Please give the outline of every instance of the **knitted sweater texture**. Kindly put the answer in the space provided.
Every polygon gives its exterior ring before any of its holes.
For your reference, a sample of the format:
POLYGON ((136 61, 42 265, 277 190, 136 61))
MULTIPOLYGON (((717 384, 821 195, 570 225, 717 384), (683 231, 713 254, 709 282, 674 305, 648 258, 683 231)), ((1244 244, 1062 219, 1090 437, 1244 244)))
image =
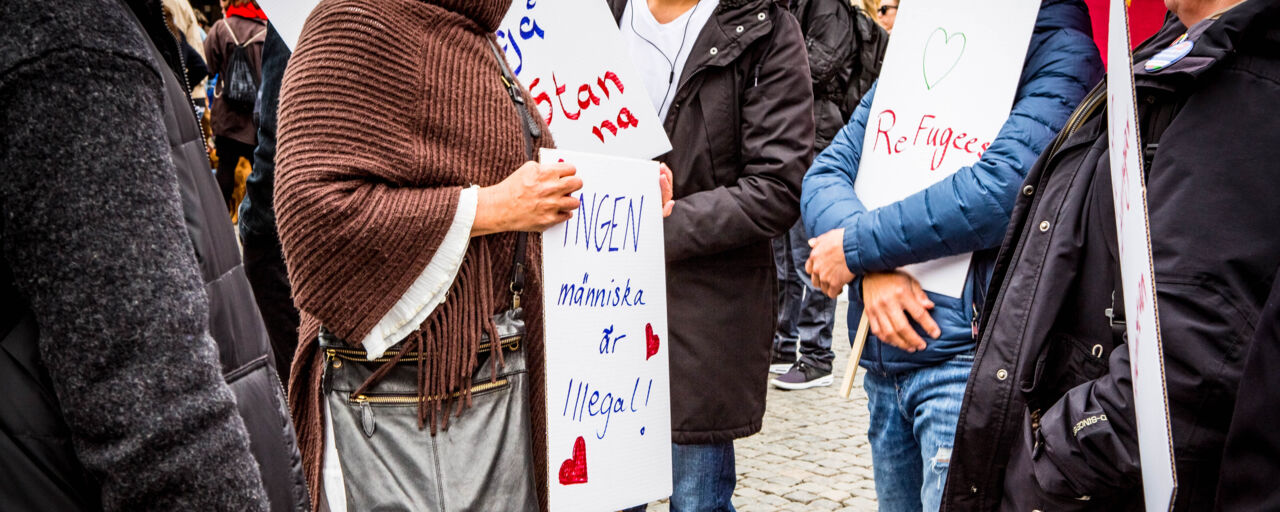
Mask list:
MULTIPOLYGON (((290 401, 313 495, 319 487, 322 434, 319 387, 321 372, 316 336, 321 325, 351 344, 363 339, 425 269, 452 223, 462 186, 497 184, 526 161, 525 141, 518 113, 500 78, 499 62, 489 44, 509 1, 324 0, 310 16, 289 65, 281 92, 275 207, 282 244, 302 322, 299 346, 290 384, 290 401)), ((490 316, 508 307, 507 278, 511 271, 516 235, 505 233, 473 239, 447 298, 409 339, 427 354, 424 396, 440 396, 468 390, 480 333, 493 331, 490 316)), ((541 282, 538 268, 540 239, 532 235, 529 239, 530 283, 522 298, 528 330, 526 347, 534 384, 535 424, 541 424, 541 282)), ((426 413, 433 429, 446 426, 451 409, 435 402, 426 413)), ((524 97, 534 119, 541 119, 526 92, 524 97)), ((541 453, 541 436, 535 435, 535 453, 541 453)))

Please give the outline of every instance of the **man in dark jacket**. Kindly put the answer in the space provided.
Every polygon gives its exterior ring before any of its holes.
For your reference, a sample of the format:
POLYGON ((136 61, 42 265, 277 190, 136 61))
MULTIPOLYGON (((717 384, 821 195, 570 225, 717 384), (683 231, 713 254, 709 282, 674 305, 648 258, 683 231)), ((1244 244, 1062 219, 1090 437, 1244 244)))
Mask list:
MULTIPOLYGON (((884 39, 883 30, 845 0, 799 0, 791 4, 791 11, 800 23, 807 47, 814 96, 815 152, 823 151, 847 121, 857 103, 846 101, 851 94, 860 98, 870 85, 861 81, 871 70, 863 69, 870 61, 877 74, 885 44, 865 44, 874 38, 884 39), (861 34, 865 29, 879 34, 861 34)), ((770 372, 783 374, 770 382, 780 389, 796 390, 829 385, 833 382, 831 366, 834 356, 831 346, 836 301, 813 286, 804 266, 811 252, 803 222, 798 221, 788 233, 775 239, 773 243, 780 293, 780 312, 774 340, 770 372)))
POLYGON ((1221 475, 1217 496, 1217 511, 1262 510, 1280 510, 1280 488, 1275 479, 1280 473, 1280 430, 1275 427, 1280 424, 1280 374, 1280 308, 1280 280, 1276 280, 1266 306, 1259 319, 1247 360, 1240 381, 1249 388, 1238 396, 1225 445, 1221 475))
POLYGON ((868 93, 846 127, 827 150, 820 154, 805 179, 802 206, 809 233, 821 233, 811 257, 814 282, 834 297, 854 275, 848 325, 857 330, 865 306, 874 337, 868 339, 860 363, 868 370, 864 383, 871 411, 870 437, 879 507, 884 511, 938 510, 950 460, 956 423, 973 358, 978 305, 982 303, 992 271, 995 248, 1009 221, 1008 210, 1019 192, 1022 178, 1065 122, 1075 104, 1101 76, 1101 61, 1090 34, 1090 20, 1082 0, 1043 0, 1035 24, 1011 111, 997 138, 979 160, 935 184, 894 204, 868 211, 858 199, 854 189, 866 127, 876 87, 868 93), (894 270, 902 266, 975 251, 961 298, 924 292, 912 277, 894 270))
POLYGON ((787 231, 797 219, 800 180, 812 155, 813 131, 812 96, 803 40, 795 18, 772 0, 667 1, 609 0, 629 45, 656 50, 637 62, 640 72, 673 77, 671 91, 654 106, 666 111, 663 124, 675 148, 661 158, 674 172, 675 207, 664 223, 667 265, 674 480, 673 510, 716 511, 733 510, 730 501, 736 481, 732 440, 759 432, 763 420, 771 339, 776 318, 775 285, 770 239, 787 231), (688 43, 680 48, 680 31, 699 16, 705 17, 700 30, 687 29, 688 43), (658 43, 651 47, 642 42, 642 36, 658 43), (676 33, 651 37, 674 27, 676 33), (684 21, 670 22, 684 14, 684 21))
POLYGON ((253 289, 253 294, 268 331, 279 375, 286 381, 297 344, 300 317, 292 299, 291 289, 279 239, 273 205, 277 115, 280 89, 286 65, 291 55, 290 50, 274 27, 268 23, 268 31, 262 50, 262 80, 259 98, 258 143, 254 153, 254 165, 245 185, 245 195, 239 207, 238 226, 244 257, 245 272, 253 289))
MULTIPOLYGON (((1280 101, 1280 2, 1249 0, 1219 14, 1234 1, 1169 1, 1176 16, 1134 54, 1140 139, 1144 145, 1150 232, 1177 482, 1174 510, 1208 510, 1213 506, 1224 444, 1248 345, 1280 260, 1280 200, 1275 110, 1280 101), (1189 43, 1178 46, 1157 60, 1151 58, 1184 38, 1189 43)), ((1123 292, 1117 285, 1116 230, 1106 131, 1105 87, 1098 88, 1084 102, 1026 180, 998 263, 978 356, 966 393, 945 497, 947 510, 1142 510, 1142 491, 1129 358, 1120 318, 1108 319, 1107 313, 1123 309, 1123 292)))
POLYGON ((0 173, 4 257, 0 266, 3 398, 0 415, 0 498, 7 510, 306 510, 307 499, 290 424, 261 325, 241 270, 232 231, 225 220, 186 90, 177 42, 165 27, 158 0, 53 0, 39 3, 13 2, 0 7, 0 22, 11 29, 0 38, 0 173))

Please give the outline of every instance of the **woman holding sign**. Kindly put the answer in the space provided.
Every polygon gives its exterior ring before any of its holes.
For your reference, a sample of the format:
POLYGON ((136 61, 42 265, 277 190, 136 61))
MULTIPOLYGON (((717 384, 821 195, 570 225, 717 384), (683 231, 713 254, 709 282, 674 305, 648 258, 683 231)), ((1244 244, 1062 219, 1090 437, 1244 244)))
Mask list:
MULTIPOLYGON (((908 103, 919 102, 922 95, 872 109, 878 91, 888 100, 903 88, 926 88, 920 81, 920 54, 903 53, 911 65, 895 84, 890 69, 908 62, 894 62, 895 44, 924 49, 938 25, 914 22, 913 15, 963 18, 969 7, 953 3, 912 0, 890 43, 881 82, 865 96, 850 122, 826 151, 819 155, 805 179, 803 205, 806 228, 817 236, 809 263, 815 285, 834 297, 850 283, 849 325, 851 338, 865 312, 872 335, 861 354, 871 417, 870 437, 878 502, 881 511, 938 511, 951 464, 954 433, 974 358, 979 317, 999 244, 1016 196, 1027 193, 1020 182, 1083 96, 1102 74, 1099 55, 1089 36, 1090 20, 1082 0, 1044 0, 1039 7, 1022 5, 1025 23, 1036 20, 1019 74, 1015 62, 992 62, 974 50, 981 42, 970 27, 969 52, 982 74, 951 76, 950 80, 973 77, 965 89, 938 88, 927 94, 972 95, 976 87, 990 88, 997 66, 1005 79, 1018 81, 1011 102, 976 112, 999 128, 983 141, 965 134, 977 120, 937 111, 907 117, 908 103), (864 206, 885 188, 855 190, 855 182, 884 169, 892 169, 898 182, 909 172, 928 173, 955 172, 922 190, 874 209, 864 206), (975 252, 967 268, 956 274, 954 292, 936 293, 899 267, 975 252), (954 161, 967 150, 978 152, 969 165, 938 168, 933 162, 954 161), (943 130, 938 120, 949 118, 964 125, 943 130), (871 156, 883 157, 879 167, 863 165, 871 156), (904 162, 904 156, 923 158, 904 162)), ((991 25, 1007 22, 983 17, 983 31, 1008 33, 991 25)), ((960 43, 958 27, 947 25, 955 32, 950 40, 960 43)), ((1008 374, 983 376, 1005 382, 1008 374)))
POLYGON ((537 233, 568 219, 580 202, 569 195, 583 186, 571 165, 534 163, 536 149, 552 144, 539 114, 504 62, 493 36, 510 0, 335 0, 322 2, 310 16, 284 75, 279 114, 276 203, 280 236, 302 322, 290 387, 291 403, 312 494, 322 494, 329 510, 538 510, 543 448, 541 289, 537 233))
POLYGON ((733 440, 759 432, 764 412, 767 373, 776 311, 775 276, 770 239, 789 230, 798 216, 799 182, 811 158, 814 139, 812 92, 804 42, 796 19, 772 0, 609 0, 631 56, 646 80, 645 86, 674 147, 660 158, 675 172, 675 208, 665 223, 672 416, 674 493, 671 499, 672 511, 728 511, 735 484, 733 440))

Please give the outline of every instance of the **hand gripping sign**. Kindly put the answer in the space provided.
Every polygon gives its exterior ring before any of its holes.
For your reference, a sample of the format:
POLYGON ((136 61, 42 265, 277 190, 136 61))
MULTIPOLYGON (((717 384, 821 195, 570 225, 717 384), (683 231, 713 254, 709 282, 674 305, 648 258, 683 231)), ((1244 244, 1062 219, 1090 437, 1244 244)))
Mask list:
POLYGON ((1126 5, 1125 0, 1111 0, 1108 42, 1108 134, 1112 185, 1114 198, 1127 334, 1146 510, 1163 512, 1171 509, 1176 483, 1164 372, 1162 343, 1159 328, 1145 186, 1138 132, 1126 5))

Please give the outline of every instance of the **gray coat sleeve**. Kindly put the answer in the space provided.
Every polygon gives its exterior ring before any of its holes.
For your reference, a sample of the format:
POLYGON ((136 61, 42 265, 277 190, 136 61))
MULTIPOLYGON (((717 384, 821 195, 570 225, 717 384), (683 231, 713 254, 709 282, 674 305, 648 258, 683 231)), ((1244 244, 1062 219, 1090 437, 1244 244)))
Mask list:
POLYGON ((162 82, 155 68, 141 61, 100 50, 53 50, 0 73, 0 211, 3 215, 3 256, 37 320, 40 358, 48 372, 80 462, 99 483, 105 510, 265 510, 265 493, 235 401, 222 376, 215 345, 206 332, 208 307, 182 217, 177 183, 161 118, 162 82))

